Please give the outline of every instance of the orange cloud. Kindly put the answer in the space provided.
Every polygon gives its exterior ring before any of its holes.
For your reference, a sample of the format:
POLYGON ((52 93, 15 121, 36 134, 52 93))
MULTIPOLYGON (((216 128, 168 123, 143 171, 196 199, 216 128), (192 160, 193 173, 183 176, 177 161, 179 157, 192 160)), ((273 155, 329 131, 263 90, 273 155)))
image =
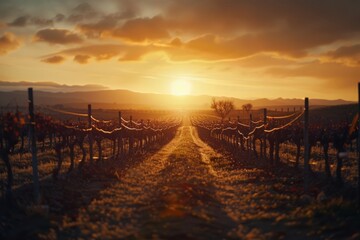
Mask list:
POLYGON ((141 18, 133 19, 128 21, 122 26, 114 30, 113 34, 115 37, 119 37, 127 39, 138 42, 141 42, 147 40, 154 40, 165 39, 170 37, 168 32, 166 28, 166 24, 163 18, 159 16, 156 16, 151 18, 141 18))
POLYGON ((320 85, 325 89, 353 89, 356 85, 360 78, 360 68, 349 67, 335 63, 320 63, 318 60, 313 62, 304 64, 298 64, 298 66, 289 68, 285 67, 277 67, 271 68, 265 71, 266 73, 276 77, 287 78, 292 78, 307 77, 324 80, 323 85, 320 85))
POLYGON ((82 64, 87 64, 89 59, 91 58, 91 56, 85 55, 75 55, 74 57, 74 61, 79 63, 82 64))
POLYGON ((339 40, 348 39, 360 32, 360 19, 359 14, 360 2, 352 1, 331 1, 331 3, 327 0, 307 1, 265 0, 254 1, 216 0, 184 0, 182 1, 172 1, 164 11, 164 17, 171 32, 178 31, 182 34, 222 36, 227 39, 237 39, 239 48, 248 48, 251 54, 263 51, 268 52, 274 52, 298 58, 305 56, 313 48, 333 43, 339 40), (333 16, 338 16, 335 22, 333 16))
POLYGON ((38 31, 34 37, 35 40, 38 41, 47 42, 53 44, 66 44, 79 43, 83 42, 83 39, 77 34, 65 29, 44 29, 39 31, 38 31))
POLYGON ((63 62, 64 60, 65 62, 65 58, 63 56, 57 55, 55 56, 49 57, 42 60, 44 62, 52 64, 58 64, 63 62))
POLYGON ((172 60, 178 61, 194 60, 192 59, 215 61, 222 60, 235 59, 247 57, 263 52, 274 52, 277 47, 266 44, 268 43, 263 43, 260 37, 248 35, 240 37, 230 38, 229 39, 216 37, 218 36, 210 34, 195 38, 187 42, 182 42, 178 39, 174 39, 170 44, 170 48, 166 49, 172 60))
POLYGON ((95 23, 83 24, 79 24, 77 27, 82 33, 89 37, 98 38, 102 37, 102 34, 107 31, 111 31, 112 29, 116 27, 117 21, 117 19, 110 17, 109 17, 102 19, 95 23))
POLYGON ((339 48, 333 51, 330 51, 323 56, 324 60, 327 61, 332 61, 354 67, 360 67, 360 44, 354 44, 356 45, 344 46, 339 48))
POLYGON ((76 62, 83 64, 88 63, 89 58, 93 58, 98 61, 111 59, 115 57, 119 57, 119 61, 132 61, 139 60, 143 56, 148 53, 156 50, 158 48, 147 46, 140 46, 142 45, 135 46, 131 45, 111 44, 100 44, 98 45, 91 45, 83 47, 72 48, 53 54, 46 56, 48 58, 55 57, 59 55, 65 55, 73 57, 76 62))
POLYGON ((0 38, 0 55, 2 55, 6 54, 11 51, 16 49, 20 46, 20 42, 18 38, 13 34, 9 32, 5 32, 3 36, 1 37, 0 38))

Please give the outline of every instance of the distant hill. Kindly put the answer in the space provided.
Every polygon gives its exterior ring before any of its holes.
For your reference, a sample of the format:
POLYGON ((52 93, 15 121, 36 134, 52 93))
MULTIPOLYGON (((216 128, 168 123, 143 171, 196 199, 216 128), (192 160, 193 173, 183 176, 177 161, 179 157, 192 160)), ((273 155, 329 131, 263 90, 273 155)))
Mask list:
MULTIPOLYGON (((34 90, 35 105, 60 105, 64 107, 79 108, 86 108, 88 104, 92 104, 93 108, 114 109, 172 109, 176 108, 181 109, 209 109, 212 96, 176 96, 163 94, 143 93, 134 92, 126 90, 105 90, 93 91, 71 92, 47 92, 34 90)), ((222 97, 216 97, 216 99, 228 99, 233 101, 238 109, 244 104, 251 103, 256 108, 268 107, 277 108, 282 108, 298 106, 302 106, 304 101, 301 99, 285 99, 281 98, 273 99, 265 99, 247 100, 243 99, 222 97)), ((27 91, 13 91, 11 92, 0 92, 0 106, 27 106, 27 91)), ((312 107, 317 106, 331 106, 349 104, 354 103, 340 99, 336 100, 310 99, 310 104, 312 107)))

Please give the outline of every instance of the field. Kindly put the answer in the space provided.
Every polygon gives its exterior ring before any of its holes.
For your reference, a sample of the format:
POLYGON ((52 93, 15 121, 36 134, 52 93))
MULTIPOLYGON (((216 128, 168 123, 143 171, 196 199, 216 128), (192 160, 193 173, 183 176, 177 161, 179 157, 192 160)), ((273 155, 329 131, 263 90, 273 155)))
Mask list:
MULTIPOLYGON (((13 194, 9 205, 7 187, 7 169, 4 161, 0 161, 1 198, 0 237, 7 239, 16 239, 21 236, 30 239, 150 239, 305 239, 357 239, 360 235, 358 228, 360 222, 359 211, 356 206, 357 160, 355 139, 343 143, 348 154, 341 167, 341 185, 338 181, 338 151, 333 142, 329 142, 328 158, 331 177, 326 175, 322 141, 315 141, 311 149, 310 162, 312 172, 309 190, 304 189, 304 145, 296 166, 297 148, 292 137, 279 142, 279 162, 271 158, 270 147, 267 148, 266 157, 260 155, 261 142, 255 140, 255 146, 220 131, 220 139, 211 131, 220 125, 223 130, 237 125, 237 115, 242 124, 250 123, 246 113, 234 113, 223 124, 214 113, 209 111, 180 112, 127 110, 121 112, 123 132, 116 130, 119 125, 119 111, 96 109, 92 110, 94 130, 86 132, 87 118, 75 116, 75 113, 86 113, 84 109, 63 109, 57 112, 43 109, 43 115, 52 114, 52 119, 35 129, 38 133, 54 123, 49 129, 55 129, 52 141, 49 137, 37 140, 41 199, 39 205, 34 204, 33 191, 33 179, 28 138, 24 139, 24 150, 18 141, 9 155, 13 176, 13 194), (89 136, 92 136, 93 162, 90 158, 89 136), (204 129, 204 125, 212 127, 208 132, 204 129), (87 153, 84 158, 83 149, 87 153)), ((310 123, 320 126, 333 126, 350 123, 356 111, 356 105, 310 109, 310 123)), ((252 112, 254 122, 263 119, 262 109, 252 112)), ((293 112, 268 111, 268 116, 285 116, 293 112)), ((269 134, 267 145, 271 145, 272 140, 269 134)), ((294 123, 291 127, 303 125, 299 119, 299 124, 294 123)))

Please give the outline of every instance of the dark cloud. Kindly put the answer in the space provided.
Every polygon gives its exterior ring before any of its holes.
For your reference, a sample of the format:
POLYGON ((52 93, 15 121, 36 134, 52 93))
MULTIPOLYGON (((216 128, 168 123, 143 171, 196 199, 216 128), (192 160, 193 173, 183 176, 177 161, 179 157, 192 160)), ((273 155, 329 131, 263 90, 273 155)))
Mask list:
POLYGON ((0 38, 0 55, 3 55, 9 52, 10 51, 17 49, 20 45, 20 41, 19 40, 14 34, 7 32, 2 36, 0 38))
POLYGON ((88 3, 82 3, 78 5, 72 10, 75 12, 85 14, 95 12, 94 8, 88 3))
POLYGON ((356 45, 344 46, 339 48, 333 51, 331 51, 325 54, 323 58, 327 60, 341 63, 347 65, 355 67, 359 67, 360 65, 360 44, 354 44, 356 45))
POLYGON ((8 26, 15 27, 24 27, 28 25, 45 26, 52 26, 54 22, 53 21, 52 19, 48 19, 39 17, 22 16, 13 20, 12 22, 8 23, 8 26))
POLYGON ((64 14, 58 13, 60 14, 58 14, 54 17, 54 21, 59 22, 61 22, 66 18, 64 14))
POLYGON ((113 33, 114 36, 117 37, 125 38, 130 40, 139 42, 147 40, 155 40, 168 38, 170 36, 166 28, 166 23, 161 16, 156 16, 151 18, 139 18, 130 20, 124 23, 124 25, 116 29, 113 33))
POLYGON ((98 38, 100 38, 104 32, 110 31, 116 27, 118 20, 115 18, 111 17, 107 17, 95 23, 83 24, 79 24, 77 27, 82 33, 89 37, 98 38))
POLYGON ((109 36, 113 35, 113 33, 112 33, 115 29, 120 21, 125 20, 131 18, 135 16, 133 11, 131 10, 127 10, 122 12, 117 12, 103 16, 101 19, 96 22, 92 23, 82 23, 77 25, 78 30, 79 30, 84 34, 89 37, 94 38, 101 38, 105 33, 109 36))
POLYGON ((66 44, 79 43, 83 42, 83 39, 77 34, 65 29, 45 29, 38 31, 35 36, 35 40, 37 41, 41 41, 46 42, 53 44, 66 44))
MULTIPOLYGON (((190 51, 207 52, 207 56, 214 60, 219 59, 245 57, 264 52, 277 53, 295 58, 299 58, 309 55, 312 49, 330 44, 338 41, 351 39, 360 33, 360 2, 352 0, 339 1, 335 0, 320 0, 316 1, 308 0, 255 0, 251 1, 239 0, 181 0, 166 0, 138 1, 121 0, 112 2, 114 9, 106 11, 95 2, 84 2, 74 6, 68 13, 56 15, 53 19, 41 18, 41 14, 35 18, 24 15, 13 20, 8 26, 24 26, 31 24, 42 26, 51 25, 65 19, 76 25, 76 29, 88 37, 101 39, 112 37, 121 38, 136 42, 171 42, 171 46, 185 48, 190 51), (172 43, 171 39, 177 39, 172 43), (184 47, 181 43, 185 43, 184 47)), ((181 55, 177 58, 182 59, 181 55)))
POLYGON ((13 20, 12 22, 8 23, 8 26, 17 27, 22 27, 26 26, 30 17, 28 16, 22 16, 20 17, 19 17, 13 20))
POLYGON ((126 0, 118 0, 117 2, 116 0, 117 6, 117 10, 122 13, 128 13, 129 15, 129 17, 127 18, 134 17, 141 12, 140 9, 140 5, 141 5, 140 1, 126 0))
MULTIPOLYGON (((195 1, 189 0, 177 1, 173 0, 167 1, 152 1, 161 15, 153 17, 140 17, 126 21, 119 27, 119 21, 133 16, 140 11, 134 2, 122 1, 120 5, 126 3, 125 10, 116 12, 111 15, 104 16, 95 23, 82 23, 77 26, 80 31, 89 37, 98 38, 113 36, 137 42, 148 42, 168 41, 173 48, 179 48, 200 54, 197 58, 214 60, 245 57, 264 52, 277 53, 295 58, 299 58, 309 55, 312 49, 333 43, 340 40, 350 39, 360 33, 360 2, 348 0, 343 1, 327 0, 312 1, 308 0, 296 0, 292 1, 280 0, 256 0, 252 1, 232 0, 201 0, 195 1), (189 37, 194 38, 189 41, 189 37)), ((96 12, 90 4, 81 4, 74 9, 74 13, 83 15, 96 12)), ((189 52, 182 54, 180 50, 171 49, 170 55, 175 59, 185 59, 191 56, 189 52)))
POLYGON ((99 12, 88 3, 81 3, 74 8, 71 13, 68 17, 67 20, 70 22, 77 23, 86 20, 93 19, 99 16, 100 14, 99 12))
POLYGON ((61 63, 65 61, 65 58, 63 56, 57 55, 55 56, 49 57, 42 60, 43 62, 53 64, 57 64, 61 63))
POLYGON ((52 26, 54 22, 52 21, 54 20, 42 18, 37 17, 33 17, 32 19, 31 17, 31 23, 38 26, 52 26))
POLYGON ((256 0, 252 1, 232 0, 201 0, 197 1, 187 0, 181 1, 171 1, 170 5, 165 12, 165 18, 168 25, 173 31, 177 30, 183 33, 220 35, 226 38, 232 38, 239 37, 241 43, 245 44, 252 43, 253 52, 264 51, 274 51, 295 56, 303 56, 310 49, 320 46, 332 43, 339 40, 350 38, 359 33, 360 29, 360 2, 349 0, 342 1, 330 0, 320 0, 316 1, 306 0, 296 0, 292 1, 282 0, 256 0))

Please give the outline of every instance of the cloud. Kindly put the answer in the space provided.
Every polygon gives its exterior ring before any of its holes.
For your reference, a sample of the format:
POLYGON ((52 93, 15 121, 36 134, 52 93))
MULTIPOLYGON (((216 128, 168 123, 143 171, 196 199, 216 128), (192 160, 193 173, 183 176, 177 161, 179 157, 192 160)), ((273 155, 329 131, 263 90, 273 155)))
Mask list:
POLYGON ((114 30, 113 35, 117 37, 128 39, 137 42, 141 42, 147 40, 155 40, 169 38, 170 36, 166 28, 166 24, 164 20, 161 16, 156 16, 151 18, 145 17, 147 18, 138 18, 130 20, 124 23, 124 25, 114 30))
POLYGON ((29 16, 23 16, 19 17, 15 19, 10 23, 8 23, 9 26, 16 27, 22 27, 26 26, 27 23, 29 19, 29 16))
POLYGON ((9 32, 5 32, 3 36, 1 37, 0 38, 0 55, 2 55, 6 54, 11 51, 16 49, 20 46, 20 42, 18 38, 13 34, 9 32))
MULTIPOLYGON (((212 34, 208 34, 190 40, 186 42, 184 42, 177 38, 171 41, 168 48, 164 49, 170 56, 171 59, 175 61, 200 60, 212 61, 227 60, 231 60, 248 57, 257 54, 267 52, 271 53, 279 51, 283 49, 282 44, 273 44, 273 42, 263 43, 261 37, 248 35, 234 38, 221 38, 212 34)), ((288 52, 287 55, 295 56, 305 55, 300 51, 295 52, 288 52)))
POLYGON ((87 64, 89 59, 92 57, 88 55, 75 55, 74 57, 74 61, 80 64, 87 64))
POLYGON ((37 32, 34 38, 36 41, 40 41, 47 42, 53 44, 66 44, 79 43, 83 42, 83 39, 77 34, 65 29, 44 29, 37 32))
POLYGON ((61 53, 72 55, 83 55, 90 56, 94 58, 99 61, 102 60, 107 60, 119 55, 120 54, 124 52, 126 52, 126 48, 121 45, 114 45, 108 44, 110 45, 104 44, 106 45, 91 45, 89 46, 70 49, 64 51, 61 53))
MULTIPOLYGON (((161 52, 166 54, 169 60, 176 61, 189 61, 193 60, 208 61, 236 60, 250 57, 262 53, 250 44, 256 44, 256 41, 251 42, 250 39, 247 47, 243 47, 242 39, 237 38, 228 40, 219 38, 214 35, 207 35, 187 41, 189 42, 183 42, 177 38, 173 40, 168 44, 157 45, 153 44, 97 44, 67 49, 47 56, 66 55, 73 57, 76 62, 86 64, 91 57, 98 61, 101 60, 108 60, 118 56, 118 61, 136 61, 140 60, 146 55, 150 53, 161 52)), ((281 63, 292 63, 293 61, 287 60, 283 60, 279 57, 275 58, 271 57, 264 58, 259 58, 262 62, 257 65, 262 65, 263 68, 267 61, 270 65, 276 62, 278 66, 281 63)), ((256 67, 256 64, 252 61, 249 65, 256 67)))
POLYGON ((21 16, 13 20, 12 22, 8 23, 8 26, 13 27, 24 27, 30 24, 30 25, 43 26, 52 26, 54 22, 53 21, 52 19, 48 19, 39 17, 32 17, 25 15, 26 16, 21 16))
POLYGON ((104 90, 108 89, 108 87, 101 85, 96 84, 78 85, 71 85, 61 84, 53 82, 38 82, 20 81, 16 82, 4 81, 0 81, 0 86, 2 91, 6 91, 23 90, 27 89, 28 87, 32 87, 39 91, 61 92, 89 91, 104 90))
POLYGON ((333 51, 330 51, 325 54, 324 54, 322 58, 326 61, 331 61, 336 62, 350 66, 355 67, 360 67, 360 44, 354 44, 356 45, 344 46, 339 48, 333 51))
POLYGON ((98 21, 89 23, 81 23, 77 25, 77 29, 87 36, 93 38, 102 38, 104 34, 107 34, 107 36, 111 36, 113 31, 115 30, 118 25, 119 22, 133 17, 135 16, 134 10, 132 9, 126 9, 118 12, 113 13, 102 16, 98 21))
POLYGON ((325 89, 353 89, 356 85, 360 78, 360 68, 349 67, 335 63, 322 63, 318 61, 308 63, 304 64, 300 64, 296 67, 278 67, 270 68, 264 72, 278 78, 292 78, 307 77, 324 80, 321 86, 325 89))
POLYGON ((59 22, 61 22, 66 18, 64 14, 59 13, 55 15, 57 16, 54 17, 54 21, 59 22))
POLYGON ((118 21, 119 20, 113 17, 106 17, 95 23, 79 24, 77 27, 82 33, 89 37, 96 38, 100 38, 104 32, 110 31, 116 27, 118 21))
POLYGON ((82 21, 85 20, 93 19, 99 16, 100 13, 93 8, 89 3, 82 3, 78 5, 72 10, 72 13, 68 16, 67 20, 70 22, 77 23, 82 21))
POLYGON ((46 63, 57 64, 61 63, 66 60, 65 59, 64 57, 59 55, 54 55, 56 56, 49 57, 42 60, 42 61, 46 63))
MULTIPOLYGON (((215 0, 201 0, 197 1, 187 0, 181 1, 172 1, 164 12, 165 19, 172 31, 178 31, 182 34, 204 35, 205 34, 220 36, 227 38, 238 38, 239 43, 247 44, 251 44, 252 52, 267 51, 272 51, 296 57, 302 57, 311 49, 320 46, 329 44, 339 40, 347 39, 357 34, 360 30, 360 2, 352 1, 347 1, 323 0, 313 1, 307 0, 303 1, 299 0, 290 1, 282 0, 267 0, 245 1, 225 0, 221 1, 215 0), (335 21, 333 16, 337 16, 335 21)), ((247 47, 247 45, 243 45, 240 47, 247 47)))
POLYGON ((249 57, 243 58, 236 61, 237 66, 244 68, 250 69, 255 68, 267 68, 276 66, 277 67, 289 67, 298 66, 299 64, 296 60, 287 58, 282 58, 278 56, 270 54, 266 54, 262 53, 260 54, 254 55, 249 57))
POLYGON ((44 18, 34 17, 32 18, 31 19, 32 24, 39 26, 52 26, 54 22, 52 21, 54 20, 44 18))
POLYGON ((45 57, 47 58, 59 55, 65 55, 73 57, 76 62, 84 64, 87 63, 90 58, 93 58, 98 61, 107 60, 111 59, 115 57, 118 57, 120 61, 139 60, 143 56, 149 52, 154 51, 151 47, 147 46, 131 46, 119 44, 100 44, 98 45, 91 45, 83 47, 72 48, 50 55, 45 57))

